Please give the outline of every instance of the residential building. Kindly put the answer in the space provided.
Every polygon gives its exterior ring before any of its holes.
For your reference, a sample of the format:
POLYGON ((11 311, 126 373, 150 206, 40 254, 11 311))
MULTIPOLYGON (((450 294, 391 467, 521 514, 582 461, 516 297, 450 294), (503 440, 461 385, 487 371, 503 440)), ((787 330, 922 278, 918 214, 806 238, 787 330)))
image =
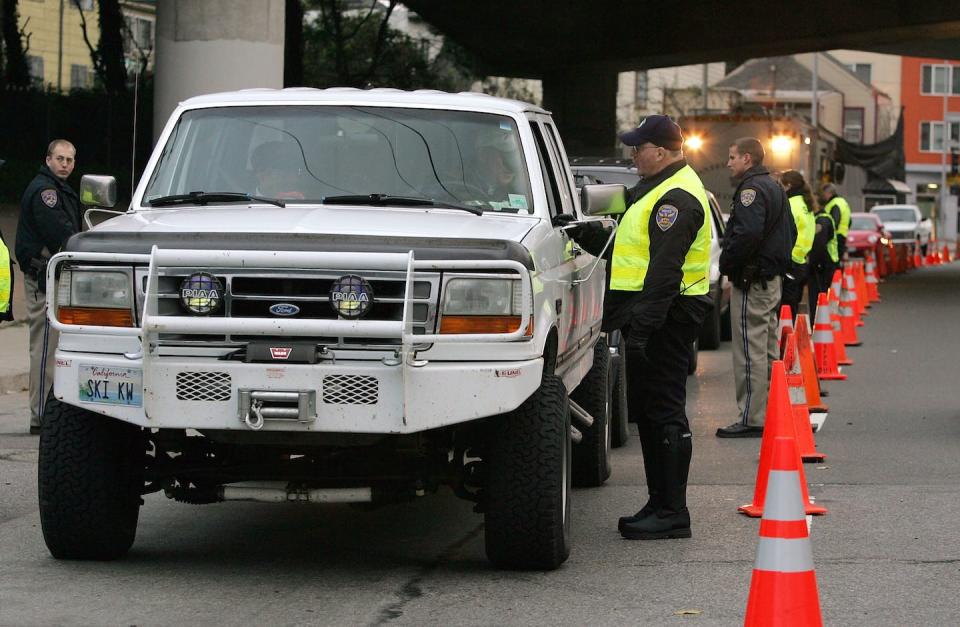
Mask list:
MULTIPOLYGON (((618 77, 617 114, 618 129, 625 130, 635 127, 643 117, 653 114, 686 115, 702 109, 702 96, 705 78, 708 87, 723 78, 726 66, 723 62, 621 72, 618 77), (677 95, 682 90, 686 90, 682 96, 677 95)), ((724 108, 725 102, 716 99, 708 88, 709 101, 707 109, 724 108)))
POLYGON ((957 216, 958 198, 943 187, 943 180, 949 173, 952 150, 960 150, 960 61, 912 57, 902 57, 902 100, 904 108, 904 134, 907 180, 914 202, 920 206, 925 215, 934 217, 940 238, 957 239, 960 232, 957 216))
MULTIPOLYGON (((36 86, 64 91, 89 88, 94 84, 95 76, 89 44, 95 47, 99 41, 98 8, 97 0, 25 0, 18 3, 19 25, 26 35, 25 47, 30 72, 36 86), (84 38, 84 27, 86 31, 86 42, 84 38)), ((144 65, 151 70, 156 8, 156 0, 120 0, 120 6, 124 14, 126 26, 124 36, 128 70, 133 72, 135 67, 144 65)))

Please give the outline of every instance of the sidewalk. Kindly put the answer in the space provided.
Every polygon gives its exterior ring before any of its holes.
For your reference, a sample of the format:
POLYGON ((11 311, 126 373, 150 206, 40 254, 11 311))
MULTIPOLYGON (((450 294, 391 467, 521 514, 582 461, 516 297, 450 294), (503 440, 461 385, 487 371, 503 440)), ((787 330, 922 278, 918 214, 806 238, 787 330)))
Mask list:
POLYGON ((28 327, 25 320, 0 325, 0 393, 19 391, 28 389, 29 372, 28 327))

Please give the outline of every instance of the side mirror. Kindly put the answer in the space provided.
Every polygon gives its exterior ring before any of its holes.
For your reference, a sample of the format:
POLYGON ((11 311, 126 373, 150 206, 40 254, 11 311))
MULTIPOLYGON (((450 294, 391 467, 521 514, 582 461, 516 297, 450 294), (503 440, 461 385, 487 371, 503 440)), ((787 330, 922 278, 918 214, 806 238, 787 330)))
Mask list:
POLYGON ((624 213, 626 209, 626 187, 621 184, 599 184, 597 185, 584 185, 581 189, 581 207, 584 214, 590 216, 615 215, 624 213))
POLYGON ((117 201, 117 186, 115 177, 102 175, 88 175, 82 176, 80 187, 80 198, 82 203, 87 206, 104 207, 113 207, 117 201))

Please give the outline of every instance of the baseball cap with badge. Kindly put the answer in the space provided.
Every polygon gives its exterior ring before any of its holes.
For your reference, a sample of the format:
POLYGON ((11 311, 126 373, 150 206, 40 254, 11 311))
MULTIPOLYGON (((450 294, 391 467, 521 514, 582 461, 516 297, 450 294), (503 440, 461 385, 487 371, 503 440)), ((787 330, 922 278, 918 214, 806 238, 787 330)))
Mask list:
POLYGON ((680 150, 683 143, 683 137, 680 127, 667 115, 650 115, 643 119, 637 127, 630 131, 624 132, 619 135, 621 142, 628 146, 639 146, 647 142, 671 150, 680 150))

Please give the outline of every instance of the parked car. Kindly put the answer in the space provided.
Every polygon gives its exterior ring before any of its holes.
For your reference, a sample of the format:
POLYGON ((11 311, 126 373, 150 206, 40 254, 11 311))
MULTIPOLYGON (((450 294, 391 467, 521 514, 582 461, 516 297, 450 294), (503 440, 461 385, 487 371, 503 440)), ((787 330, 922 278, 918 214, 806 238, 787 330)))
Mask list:
MULTIPOLYGON (((697 343, 697 348, 712 350, 719 348, 721 341, 730 339, 731 335, 729 303, 730 304, 731 285, 727 277, 721 275, 719 270, 720 244, 725 228, 725 220, 715 196, 708 189, 707 193, 713 222, 713 237, 711 243, 710 292, 715 306, 705 321, 697 343)), ((570 159, 574 180, 578 188, 588 184, 623 184, 629 188, 635 186, 640 177, 630 159, 598 159, 583 157, 575 157, 570 159)), ((690 368, 696 368, 696 351, 690 368)))
POLYGON ((867 250, 873 250, 878 256, 882 248, 892 245, 892 236, 884 227, 878 215, 869 213, 852 213, 846 244, 849 254, 855 256, 863 256, 867 250))
POLYGON ((923 254, 926 254, 926 250, 932 234, 932 220, 924 217, 916 205, 899 204, 895 205, 875 205, 869 212, 879 217, 884 227, 891 235, 893 244, 906 244, 911 245, 916 242, 920 244, 923 254))

